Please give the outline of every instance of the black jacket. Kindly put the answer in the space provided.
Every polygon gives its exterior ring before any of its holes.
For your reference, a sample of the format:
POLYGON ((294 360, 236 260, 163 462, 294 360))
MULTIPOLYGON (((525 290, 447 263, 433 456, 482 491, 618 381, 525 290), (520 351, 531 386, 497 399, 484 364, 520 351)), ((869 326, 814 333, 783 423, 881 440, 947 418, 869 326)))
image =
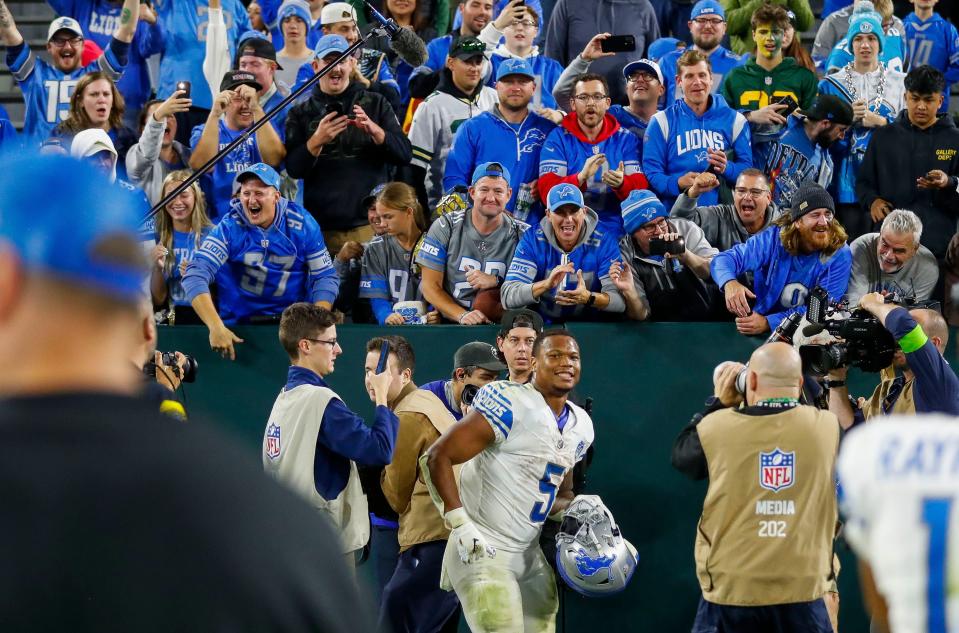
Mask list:
POLYGON ((361 208, 361 202, 375 185, 389 181, 391 166, 407 164, 412 158, 410 142, 404 134, 393 110, 382 95, 371 92, 356 84, 351 84, 344 93, 334 96, 325 94, 317 86, 308 100, 293 107, 288 116, 286 126, 287 171, 293 178, 304 178, 304 205, 316 219, 323 230, 347 230, 368 224, 366 209, 361 208), (385 130, 386 135, 383 145, 375 145, 370 135, 351 125, 315 157, 307 150, 306 143, 326 113, 327 105, 338 101, 346 113, 351 113, 355 104, 360 105, 369 117, 385 130))
POLYGON ((941 116, 936 124, 925 130, 920 130, 909 122, 907 112, 903 111, 893 123, 875 131, 868 146, 859 174, 856 188, 858 197, 867 213, 877 196, 889 202, 895 207, 914 211, 923 222, 921 243, 930 249, 939 260, 943 259, 950 239, 956 232, 956 222, 959 215, 959 195, 956 191, 959 173, 959 132, 950 116, 941 116), (949 185, 941 190, 923 190, 916 187, 916 179, 934 169, 942 170, 951 177, 949 185))

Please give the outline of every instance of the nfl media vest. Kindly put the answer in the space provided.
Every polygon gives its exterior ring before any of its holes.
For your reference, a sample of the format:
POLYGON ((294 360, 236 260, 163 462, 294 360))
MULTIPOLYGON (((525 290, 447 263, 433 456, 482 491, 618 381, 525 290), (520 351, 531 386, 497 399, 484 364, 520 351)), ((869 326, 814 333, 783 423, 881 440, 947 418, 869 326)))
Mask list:
POLYGON ((832 546, 837 520, 837 500, 833 473, 839 438, 839 425, 835 415, 805 405, 766 415, 748 415, 729 408, 708 415, 696 426, 708 463, 709 486, 697 532, 695 551, 698 577, 705 600, 719 605, 760 606, 811 601, 822 597, 832 576, 832 546))
POLYGON ((348 553, 363 547, 369 541, 370 532, 367 499, 362 489, 355 461, 350 463, 350 472, 346 488, 333 500, 326 500, 316 490, 314 478, 314 463, 317 440, 325 410, 331 399, 340 397, 329 388, 305 384, 280 393, 272 409, 263 443, 263 466, 267 474, 290 487, 330 520, 339 533, 343 544, 343 552, 348 553))
MULTIPOLYGON (((438 540, 447 540, 450 531, 445 525, 442 517, 433 502, 422 475, 418 473, 413 488, 409 504, 405 509, 397 510, 399 517, 398 541, 402 551, 416 544, 438 540)), ((415 389, 397 404, 394 411, 403 422, 402 413, 412 413, 426 416, 441 437, 457 422, 444 403, 432 392, 421 389, 415 389)), ((453 466, 454 476, 458 484, 460 466, 453 466)))

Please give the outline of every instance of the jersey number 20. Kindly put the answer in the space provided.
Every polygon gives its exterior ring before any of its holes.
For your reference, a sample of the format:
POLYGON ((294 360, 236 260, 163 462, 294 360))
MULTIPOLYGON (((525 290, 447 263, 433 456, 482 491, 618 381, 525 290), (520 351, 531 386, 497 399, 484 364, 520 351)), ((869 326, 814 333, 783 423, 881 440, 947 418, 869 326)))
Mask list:
POLYGON ((539 491, 547 496, 546 500, 535 503, 530 514, 531 521, 541 523, 547 519, 554 502, 557 488, 565 470, 563 467, 553 463, 547 463, 544 473, 539 483, 539 491))

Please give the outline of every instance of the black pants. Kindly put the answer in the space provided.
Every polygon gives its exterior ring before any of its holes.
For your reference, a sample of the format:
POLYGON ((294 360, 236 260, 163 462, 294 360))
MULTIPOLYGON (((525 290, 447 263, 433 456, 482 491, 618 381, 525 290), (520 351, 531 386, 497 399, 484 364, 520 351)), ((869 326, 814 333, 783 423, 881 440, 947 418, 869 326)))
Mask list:
POLYGON ((175 140, 190 148, 190 139, 194 126, 205 124, 211 110, 197 107, 191 107, 187 112, 179 113, 175 115, 177 123, 177 132, 175 136, 175 140))
POLYGON ((456 631, 459 620, 459 602, 454 592, 447 592, 439 587, 442 562, 447 541, 434 541, 413 546, 400 554, 394 574, 383 593, 381 603, 379 630, 395 633, 440 633, 446 631, 456 631))
POLYGON ((837 205, 836 216, 848 235, 848 242, 852 242, 856 238, 864 234, 878 230, 878 224, 873 222, 869 211, 864 209, 861 205, 844 203, 837 205))
POLYGON ((691 633, 833 633, 827 609, 822 599, 809 602, 767 606, 747 607, 730 606, 713 604, 701 598, 691 633))

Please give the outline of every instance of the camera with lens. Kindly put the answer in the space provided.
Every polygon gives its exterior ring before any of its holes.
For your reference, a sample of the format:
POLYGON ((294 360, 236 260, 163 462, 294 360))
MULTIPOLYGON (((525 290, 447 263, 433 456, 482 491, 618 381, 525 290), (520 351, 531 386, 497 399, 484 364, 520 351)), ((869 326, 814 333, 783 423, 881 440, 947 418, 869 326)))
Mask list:
POLYGON ((658 255, 660 256, 668 254, 673 255, 680 255, 684 253, 686 249, 684 238, 680 237, 673 240, 666 240, 660 237, 654 237, 649 239, 649 243, 648 247, 650 255, 658 255))
POLYGON ((164 367, 168 367, 176 377, 180 378, 181 382, 192 383, 195 381, 198 364, 195 358, 186 354, 182 354, 184 361, 184 365, 182 375, 180 375, 180 368, 176 356, 176 352, 161 352, 161 363, 164 367))
POLYGON ((461 403, 467 406, 471 406, 474 399, 479 390, 478 386, 471 384, 466 384, 463 389, 461 396, 461 403))
MULTIPOLYGON (((813 336, 824 331, 841 340, 823 344, 809 344, 800 346, 799 350, 804 372, 816 375, 824 375, 833 370, 851 365, 867 372, 877 372, 889 366, 897 349, 895 340, 878 318, 860 307, 851 310, 842 302, 831 302, 825 289, 817 286, 808 296, 806 317, 810 324, 803 328, 804 336, 813 336)), ((915 303, 890 294, 885 301, 902 305, 915 303)))

